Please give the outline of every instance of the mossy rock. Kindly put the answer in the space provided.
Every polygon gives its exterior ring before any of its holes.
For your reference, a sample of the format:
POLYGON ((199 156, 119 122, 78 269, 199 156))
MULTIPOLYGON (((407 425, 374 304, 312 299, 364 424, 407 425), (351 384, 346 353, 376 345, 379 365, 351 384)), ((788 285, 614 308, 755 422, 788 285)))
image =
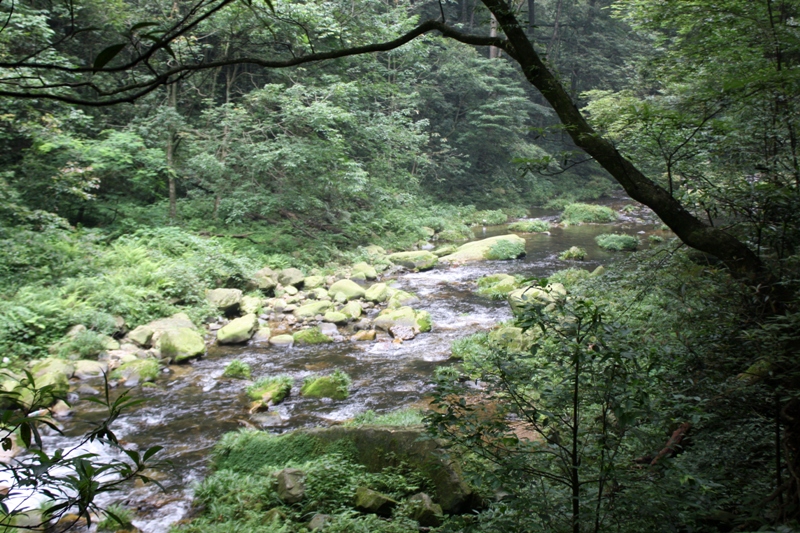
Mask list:
POLYGON ((297 286, 302 285, 306 277, 298 268, 288 268, 280 271, 277 276, 277 281, 284 286, 297 286))
POLYGON ((521 315, 526 306, 533 306, 542 307, 546 310, 554 309, 556 300, 566 298, 566 290, 563 284, 559 283, 553 283, 544 288, 540 287, 524 287, 511 292, 507 297, 513 313, 517 316, 521 315))
POLYGON ((437 248, 432 251, 433 254, 440 258, 447 255, 454 253, 458 248, 458 246, 454 244, 448 244, 437 248))
POLYGON ((353 281, 347 279, 343 279, 336 282, 328 288, 328 294, 335 300, 342 298, 338 295, 343 295, 346 301, 354 300, 362 298, 365 296, 365 289, 353 281))
POLYGON ((81 379, 90 379, 102 377, 107 372, 108 366, 105 362, 90 360, 79 360, 74 362, 74 377, 81 379))
POLYGON ((303 396, 319 398, 328 398, 336 400, 345 400, 349 395, 350 377, 341 372, 337 371, 331 375, 325 376, 310 376, 306 378, 300 391, 303 396))
POLYGON ((127 334, 127 338, 129 339, 141 347, 146 348, 150 347, 152 338, 154 334, 154 330, 150 327, 145 325, 141 325, 136 328, 127 334))
POLYGON ((361 513, 372 514, 385 517, 390 517, 394 508, 398 505, 397 501, 379 492, 360 485, 356 490, 354 501, 354 508, 361 513))
POLYGON ((518 288, 519 283, 515 277, 507 274, 500 273, 483 277, 478 280, 478 294, 492 298, 505 298, 509 293, 518 288))
POLYGON ((255 287, 265 292, 274 289, 277 285, 277 274, 272 268, 266 267, 254 273, 253 280, 255 287))
POLYGON ((335 311, 329 311, 325 313, 323 320, 326 322, 336 324, 345 324, 349 321, 349 316, 341 312, 335 311))
POLYGON ((262 299, 258 297, 250 296, 243 296, 240 306, 241 312, 245 314, 253 314, 257 315, 261 312, 262 306, 262 299))
POLYGON ((332 302, 325 300, 319 300, 302 305, 293 311, 294 316, 298 318, 312 318, 318 315, 323 314, 332 307, 332 302))
POLYGON ((387 301, 387 306, 394 309, 415 304, 419 302, 419 298, 415 294, 400 290, 391 289, 390 292, 391 296, 387 301))
POLYGON ((253 335, 258 328, 259 324, 256 314, 247 314, 245 316, 232 320, 217 332, 217 342, 220 344, 235 344, 247 342, 253 335))
POLYGON ((163 356, 168 357, 176 362, 181 362, 205 354, 205 344, 203 338, 196 330, 182 327, 166 330, 158 339, 157 346, 163 356))
POLYGON ((124 364, 112 372, 111 378, 124 380, 126 386, 133 386, 141 382, 151 382, 155 380, 159 374, 160 366, 157 360, 149 358, 145 359, 139 359, 124 364))
POLYGON ((262 378, 246 388, 246 395, 252 400, 261 401, 265 404, 270 403, 275 404, 279 404, 290 394, 292 383, 291 377, 287 376, 277 376, 273 377, 262 378))
POLYGON ((376 269, 372 266, 365 262, 360 262, 353 265, 352 270, 355 273, 363 273, 366 279, 373 280, 377 278, 377 273, 376 269))
POLYGON ((377 303, 381 303, 386 301, 390 297, 390 293, 389 288, 385 283, 377 283, 369 287, 365 292, 364 298, 369 301, 377 303))
POLYGON ((307 276, 304 280, 303 286, 307 290, 319 288, 325 286, 325 278, 322 276, 313 275, 311 276, 307 276))
POLYGON ((397 265, 399 265, 411 270, 423 271, 432 269, 438 263, 439 259, 436 255, 428 251, 410 251, 394 253, 388 256, 389 261, 397 265))
POLYGON ((359 302, 355 301, 350 301, 341 309, 341 313, 345 314, 349 319, 357 319, 362 315, 363 311, 363 307, 359 302))
POLYGON ((536 336, 533 329, 526 331, 519 327, 505 326, 492 331, 489 333, 488 337, 492 343, 501 346, 511 353, 528 353, 535 342, 536 336))
POLYGON ((63 359, 53 357, 30 362, 31 372, 35 379, 43 376, 47 374, 63 374, 66 378, 70 378, 74 373, 75 367, 73 362, 63 359))
POLYGON ((295 332, 292 336, 295 344, 304 345, 308 345, 328 343, 332 342, 331 338, 323 334, 318 327, 313 327, 295 332))
POLYGON ((269 339, 270 345, 289 348, 294 344, 294 339, 293 335, 289 334, 283 334, 274 336, 269 339))
POLYGON ((206 299, 210 304, 226 314, 236 313, 239 309, 242 299, 242 290, 236 289, 219 288, 206 291, 206 299))
POLYGON ((413 328, 416 333, 427 332, 431 330, 431 319, 430 314, 426 311, 417 311, 408 306, 395 309, 387 309, 381 312, 377 318, 373 321, 373 325, 377 328, 386 331, 395 326, 404 326, 413 328))
POLYGON ((509 234, 489 238, 464 244, 453 253, 440 258, 443 262, 456 263, 456 264, 493 259, 499 260, 515 258, 525 254, 525 239, 514 234, 509 234), (499 248, 508 248, 508 252, 500 254, 499 248))

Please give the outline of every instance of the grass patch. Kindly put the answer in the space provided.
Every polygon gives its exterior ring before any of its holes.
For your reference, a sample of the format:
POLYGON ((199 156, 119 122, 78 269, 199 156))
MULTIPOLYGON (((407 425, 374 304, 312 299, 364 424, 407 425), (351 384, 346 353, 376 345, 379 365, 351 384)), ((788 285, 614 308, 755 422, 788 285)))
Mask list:
POLYGON ((496 210, 486 210, 471 212, 466 218, 466 222, 471 225, 498 225, 506 223, 508 219, 508 215, 500 209, 496 210))
POLYGON ((617 221, 617 214, 611 209, 605 206, 580 203, 574 203, 566 206, 561 216, 561 221, 566 224, 599 223, 607 223, 617 221))
POLYGON ((508 229, 512 231, 526 233, 536 233, 545 232, 550 230, 550 223, 544 220, 538 219, 534 219, 532 220, 528 220, 520 221, 509 224, 508 229))
POLYGON ((520 242, 507 240, 503 239, 496 242, 485 254, 486 259, 493 260, 508 260, 515 259, 521 256, 525 255, 525 245, 520 242))
POLYGON ((119 530, 126 530, 134 528, 132 522, 134 517, 133 513, 130 509, 118 504, 112 504, 105 509, 106 515, 102 520, 97 523, 97 532, 115 532, 119 530))
POLYGON ((586 250, 580 247, 574 246, 558 255, 560 260, 582 260, 586 259, 587 255, 586 250))
POLYGON ((293 382, 292 376, 284 375, 278 376, 262 377, 251 385, 247 387, 246 392, 249 398, 255 401, 260 400, 266 403, 271 401, 274 405, 283 401, 290 393, 293 382))
POLYGON ((408 408, 410 409, 402 409, 382 414, 378 414, 371 410, 358 414, 351 420, 345 423, 346 426, 355 427, 366 425, 374 425, 397 426, 402 427, 418 425, 422 424, 424 416, 421 410, 408 408))
POLYGON ((236 379, 251 379, 251 369, 249 365, 237 359, 235 359, 226 366, 222 377, 236 379))
POLYGON ((489 343, 488 332, 480 332, 454 341, 451 346, 451 358, 461 360, 478 357, 479 358, 486 354, 489 347, 489 343))
POLYGON ((636 250, 639 244, 639 239, 633 236, 622 234, 600 234, 595 239, 596 243, 603 249, 615 251, 632 251, 636 250))

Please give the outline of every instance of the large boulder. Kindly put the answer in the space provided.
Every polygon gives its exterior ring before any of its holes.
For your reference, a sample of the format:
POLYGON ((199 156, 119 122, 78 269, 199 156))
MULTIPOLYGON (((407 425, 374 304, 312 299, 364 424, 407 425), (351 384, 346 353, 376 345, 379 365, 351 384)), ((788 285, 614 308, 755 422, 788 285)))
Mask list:
POLYGON ((127 338, 129 339, 142 348, 150 348, 151 342, 154 332, 152 328, 146 325, 141 325, 136 328, 127 334, 127 338))
POLYGON ((256 314, 248 314, 244 316, 233 320, 223 327, 217 333, 217 342, 220 344, 234 344, 247 342, 253 335, 258 328, 259 324, 256 314))
POLYGON ((253 284, 259 289, 263 291, 268 291, 274 289, 277 285, 277 273, 269 267, 265 267, 254 274, 253 279, 253 284))
POLYGON ((297 503, 302 500, 305 494, 305 473, 298 469, 287 468, 280 471, 275 474, 277 483, 276 490, 277 495, 284 503, 289 504, 297 503))
POLYGON ((308 303, 297 308, 293 312, 294 316, 298 318, 312 318, 318 315, 323 314, 332 307, 332 303, 328 300, 320 300, 308 303))
POLYGON ((325 286, 325 279, 323 276, 314 275, 304 278, 304 287, 306 290, 319 288, 325 286))
POLYGON ((407 252, 400 252, 389 255, 388 259, 393 263, 412 270, 424 271, 433 268, 437 263, 439 259, 436 255, 428 251, 411 251, 407 252))
POLYGON ((441 258, 441 262, 458 263, 462 263, 492 259, 512 259, 525 254, 525 239, 514 234, 509 234, 489 238, 478 241, 470 242, 462 245, 452 254, 446 255, 441 258))
POLYGON ((74 373, 75 368, 74 363, 68 360, 53 357, 31 362, 31 372, 38 385, 40 380, 36 379, 49 374, 63 374, 66 378, 70 378, 74 373))
POLYGON ((348 301, 363 298, 365 295, 365 289, 353 281, 347 279, 343 279, 336 282, 328 288, 328 293, 332 299, 342 298, 339 294, 343 295, 344 299, 348 301))
POLYGON ((366 279, 373 280, 377 278, 377 273, 376 269, 372 266, 365 262, 360 262, 353 265, 352 269, 353 273, 363 273, 366 279))
POLYGON ((165 331, 158 337, 157 347, 162 355, 169 358, 175 362, 181 362, 203 354, 205 353, 205 344, 203 338, 196 330, 185 327, 177 327, 165 331))
POLYGON ((74 362, 74 377, 82 380, 102 377, 108 371, 108 366, 105 362, 90 360, 79 360, 74 362))
POLYGON ((410 517, 424 527, 437 527, 441 525, 443 512, 442 507, 432 501, 431 497, 425 493, 419 493, 412 496, 408 499, 408 508, 410 517))
POLYGON ((262 299, 257 297, 251 296, 243 296, 241 302, 240 307, 242 314, 254 314, 258 315, 262 309, 262 299))
POLYGON ((134 386, 142 382, 150 382, 155 380, 158 375, 160 367, 158 361, 154 359, 146 358, 148 359, 138 359, 124 364, 112 372, 111 377, 113 379, 123 380, 125 386, 134 386))
POLYGON ((363 311, 363 307, 359 302, 355 301, 350 301, 341 309, 341 313, 345 314, 349 319, 357 319, 362 315, 363 311))
POLYGON ((299 269, 295 268, 288 268, 281 270, 278 274, 278 281, 281 285, 286 286, 297 286, 302 284, 305 279, 305 275, 299 269))
POLYGON ((391 295, 387 302, 387 306, 394 309, 419 303, 419 298, 414 294, 401 290, 390 289, 390 293, 391 295))
POLYGON ((242 299, 242 291, 238 289, 234 289, 219 288, 206 291, 206 298, 209 303, 217 308, 225 314, 235 314, 239 309, 242 299))
POLYGON ((426 311, 417 311, 409 307, 401 307, 397 309, 386 309, 381 312, 377 318, 373 321, 373 325, 377 328, 388 332, 392 328, 396 326, 405 326, 413 329, 416 333, 427 332, 431 330, 431 321, 430 314, 426 311))

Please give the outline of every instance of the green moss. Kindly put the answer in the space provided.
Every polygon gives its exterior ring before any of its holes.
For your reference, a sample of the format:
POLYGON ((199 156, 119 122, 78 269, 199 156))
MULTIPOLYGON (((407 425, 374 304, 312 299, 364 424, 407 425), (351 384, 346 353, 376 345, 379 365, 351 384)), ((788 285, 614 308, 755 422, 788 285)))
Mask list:
POLYGON ((293 339, 296 344, 307 344, 311 345, 316 344, 328 343, 332 342, 332 339, 326 335, 322 334, 318 326, 298 331, 293 334, 293 339))
POLYGON ((477 293, 481 295, 494 299, 504 299, 509 293, 517 288, 519 283, 516 277, 506 274, 499 273, 480 278, 477 282, 478 288, 477 293))
POLYGON ((636 250, 639 244, 638 238, 629 235, 621 234, 603 234, 598 236, 594 239, 599 246, 604 249, 616 251, 632 251, 636 250))
POLYGON ((573 286, 580 281, 588 279, 592 277, 592 273, 580 268, 569 268, 553 273, 548 279, 548 283, 560 283, 568 288, 573 286))
POLYGON ((525 255, 525 244, 522 242, 506 240, 497 240, 485 254, 486 259, 495 260, 506 260, 515 259, 521 256, 525 255))
POLYGON ((251 375, 251 369, 249 365, 237 359, 235 359, 226 366, 222 377, 237 379, 250 379, 251 375))
POLYGON ((559 260, 585 260, 588 254, 584 248, 573 246, 566 250, 559 255, 559 260))
POLYGON ((528 220, 515 222, 509 225, 508 229, 512 231, 526 233, 530 233, 545 232, 550 230, 550 223, 544 220, 538 219, 528 220))
POLYGON ((424 413, 417 409, 408 409, 402 409, 382 414, 378 414, 371 410, 359 414, 351 420, 345 423, 346 426, 352 426, 357 427, 365 425, 379 425, 404 427, 423 424, 424 413))
POLYGON ((246 392, 249 398, 253 400, 261 400, 267 402, 271 401, 274 405, 283 401, 290 393, 293 380, 289 375, 281 375, 279 376, 265 377, 261 378, 251 385, 247 387, 246 392))
POLYGON ((158 360, 147 358, 149 359, 139 359, 126 363, 122 365, 111 373, 111 379, 130 379, 137 373, 139 377, 139 381, 146 382, 155 380, 159 374, 160 366, 158 360))
POLYGON ((594 205, 592 204, 574 203, 566 206, 561 216, 561 221, 567 224, 598 223, 605 223, 617 221, 617 214, 611 209, 605 206, 594 205))
POLYGON ((351 384, 351 380, 349 376, 343 372, 337 370, 329 376, 309 376, 305 378, 301 391, 302 396, 315 397, 324 397, 339 400, 346 399, 349 395, 349 388, 351 384))

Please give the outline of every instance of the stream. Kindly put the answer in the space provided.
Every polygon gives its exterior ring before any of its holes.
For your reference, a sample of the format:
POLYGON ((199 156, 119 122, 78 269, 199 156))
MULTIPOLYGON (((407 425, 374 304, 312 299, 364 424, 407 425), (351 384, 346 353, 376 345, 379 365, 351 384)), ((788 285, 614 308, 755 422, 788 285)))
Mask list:
MULTIPOLYGON (((664 234, 656 224, 629 217, 615 224, 554 227, 549 234, 525 234, 527 255, 515 261, 485 261, 458 267, 440 266, 425 272, 397 275, 395 287, 417 294, 421 300, 413 307, 429 311, 433 321, 433 331, 401 344, 379 339, 375 342, 348 342, 284 349, 264 343, 225 347, 210 346, 207 355, 182 366, 171 365, 151 387, 137 387, 131 394, 146 401, 123 414, 113 428, 121 441, 140 450, 157 445, 165 447, 158 457, 173 464, 153 476, 165 486, 163 492, 153 485, 138 485, 100 501, 101 506, 117 501, 135 510, 134 526, 147 533, 163 532, 186 515, 191 505, 192 487, 206 475, 209 452, 223 433, 253 426, 279 432, 301 427, 336 424, 369 409, 382 413, 417 404, 422 406, 432 390, 431 377, 434 369, 448 361, 452 341, 490 327, 512 317, 505 301, 493 301, 474 294, 474 281, 483 276, 500 272, 541 277, 572 265, 591 270, 624 254, 603 251, 593 242, 596 235, 615 231, 639 236, 645 249, 649 233, 664 234), (248 414, 249 402, 244 393, 246 381, 220 379, 226 363, 237 358, 251 365, 253 378, 286 373, 296 379, 292 395, 271 413, 248 414), (305 375, 341 369, 353 378, 350 397, 343 401, 299 397, 296 393, 305 375), (559 261, 557 255, 571 246, 582 246, 589 254, 586 261, 559 261)), ((45 439, 47 449, 68 448, 104 413, 95 404, 71 396, 74 417, 64 421, 64 436, 52 435, 45 439)), ((475 228, 475 240, 508 233, 506 225, 475 228)), ((534 210, 530 216, 556 220, 557 211, 534 210)), ((107 457, 109 450, 98 445, 88 451, 107 457)), ((610 206, 618 207, 627 202, 617 199, 610 206)))

